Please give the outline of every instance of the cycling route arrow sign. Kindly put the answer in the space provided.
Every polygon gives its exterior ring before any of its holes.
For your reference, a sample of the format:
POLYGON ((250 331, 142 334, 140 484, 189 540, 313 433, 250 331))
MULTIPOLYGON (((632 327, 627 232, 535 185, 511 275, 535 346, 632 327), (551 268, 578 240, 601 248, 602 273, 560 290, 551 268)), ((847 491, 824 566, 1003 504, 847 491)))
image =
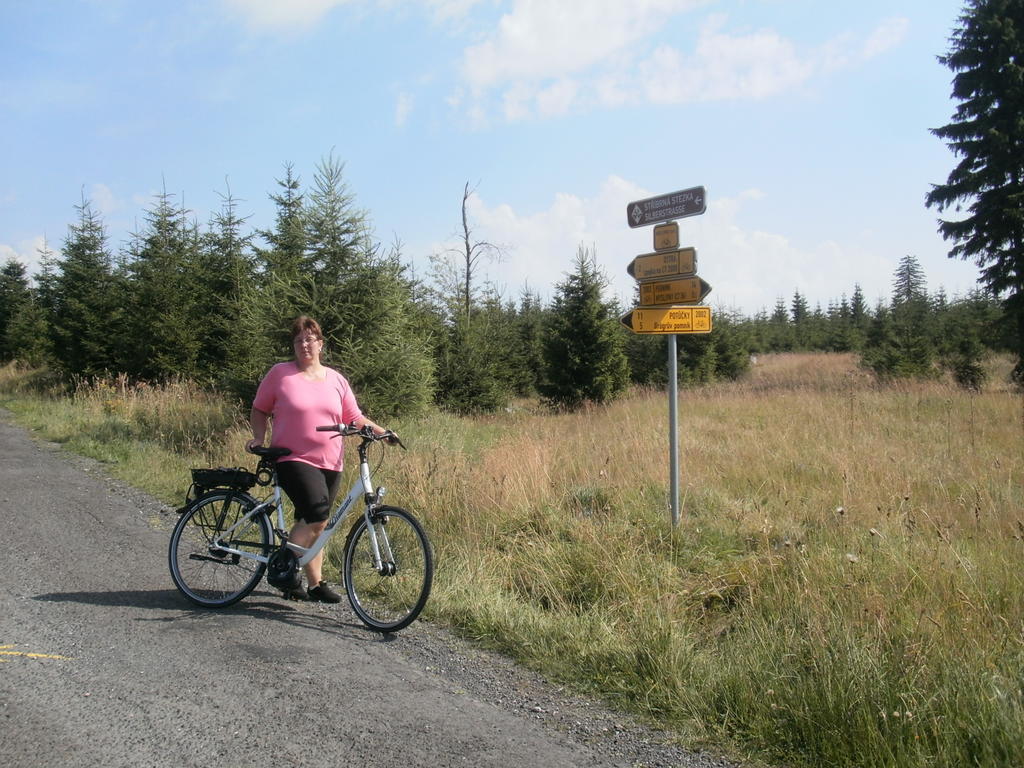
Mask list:
POLYGON ((693 275, 696 271, 696 250, 691 247, 665 252, 657 252, 638 256, 627 266, 627 273, 636 280, 641 281, 693 275))
POLYGON ((695 304, 701 302, 711 292, 711 285, 698 276, 694 276, 675 280, 646 282, 640 284, 640 305, 648 305, 695 304))
POLYGON ((712 332, 712 322, 711 307, 703 306, 640 307, 629 311, 620 318, 620 322, 636 334, 685 334, 708 333, 712 332))

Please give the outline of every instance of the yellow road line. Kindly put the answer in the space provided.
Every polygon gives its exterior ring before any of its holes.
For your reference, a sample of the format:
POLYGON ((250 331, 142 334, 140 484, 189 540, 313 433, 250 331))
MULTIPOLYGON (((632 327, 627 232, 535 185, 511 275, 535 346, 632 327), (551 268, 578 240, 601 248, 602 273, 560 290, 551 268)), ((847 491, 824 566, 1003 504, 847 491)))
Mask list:
MULTIPOLYGON (((31 658, 38 658, 62 660, 72 660, 72 657, 67 657, 60 655, 5 650, 16 646, 10 645, 0 646, 0 656, 17 656, 31 658)), ((0 662, 5 662, 10 660, 0 658, 0 662)))

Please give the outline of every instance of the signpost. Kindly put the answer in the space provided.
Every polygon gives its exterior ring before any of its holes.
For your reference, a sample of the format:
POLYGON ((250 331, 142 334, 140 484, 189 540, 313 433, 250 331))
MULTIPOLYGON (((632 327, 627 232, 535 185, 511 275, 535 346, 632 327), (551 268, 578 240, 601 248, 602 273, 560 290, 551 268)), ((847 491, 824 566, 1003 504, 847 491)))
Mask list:
POLYGON ((704 187, 700 186, 638 201, 632 202, 627 206, 627 220, 631 228, 639 227, 670 220, 703 214, 706 209, 706 197, 704 187))
POLYGON ((634 333, 667 335, 669 392, 670 490, 673 527, 679 525, 678 388, 676 334, 709 333, 713 330, 711 307, 692 305, 704 300, 712 286, 696 275, 696 249, 679 247, 679 225, 674 219, 703 214, 706 209, 705 187, 699 186, 627 204, 627 222, 631 228, 654 224, 654 253, 638 255, 627 267, 627 273, 640 283, 640 304, 621 317, 620 321, 634 333))

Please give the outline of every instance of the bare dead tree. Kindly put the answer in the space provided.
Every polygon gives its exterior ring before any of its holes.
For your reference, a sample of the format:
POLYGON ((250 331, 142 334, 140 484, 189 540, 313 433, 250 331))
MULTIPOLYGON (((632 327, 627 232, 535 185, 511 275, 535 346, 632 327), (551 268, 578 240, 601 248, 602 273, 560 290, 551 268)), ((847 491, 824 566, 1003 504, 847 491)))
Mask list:
POLYGON ((461 209, 461 219, 460 246, 447 249, 444 253, 447 259, 435 259, 435 268, 442 282, 447 283, 450 294, 455 300, 456 311, 468 319, 472 311, 475 296, 480 278, 479 272, 482 266, 482 259, 491 259, 500 260, 504 255, 504 249, 500 246, 485 240, 474 240, 473 231, 468 212, 468 201, 477 188, 467 181, 464 187, 461 209))

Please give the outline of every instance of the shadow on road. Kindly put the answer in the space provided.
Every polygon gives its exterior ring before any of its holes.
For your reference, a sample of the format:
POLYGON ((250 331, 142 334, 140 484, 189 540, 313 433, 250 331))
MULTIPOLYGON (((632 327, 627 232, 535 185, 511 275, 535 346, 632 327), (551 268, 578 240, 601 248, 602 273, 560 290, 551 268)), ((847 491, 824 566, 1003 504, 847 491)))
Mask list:
POLYGON ((385 642, 394 641, 396 635, 372 632, 360 622, 338 614, 339 608, 320 608, 315 614, 309 612, 308 604, 283 602, 275 593, 262 591, 253 592, 249 599, 225 608, 215 609, 198 608, 183 597, 176 589, 149 590, 87 591, 39 594, 30 599, 42 602, 62 602, 101 606, 121 606, 177 612, 173 615, 140 618, 141 621, 177 622, 184 621, 213 621, 230 617, 248 617, 260 620, 278 621, 332 634, 340 634, 385 642))

